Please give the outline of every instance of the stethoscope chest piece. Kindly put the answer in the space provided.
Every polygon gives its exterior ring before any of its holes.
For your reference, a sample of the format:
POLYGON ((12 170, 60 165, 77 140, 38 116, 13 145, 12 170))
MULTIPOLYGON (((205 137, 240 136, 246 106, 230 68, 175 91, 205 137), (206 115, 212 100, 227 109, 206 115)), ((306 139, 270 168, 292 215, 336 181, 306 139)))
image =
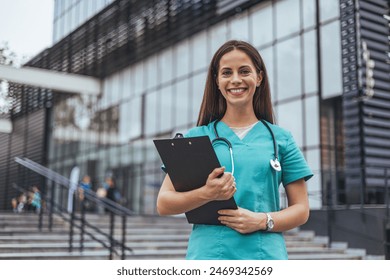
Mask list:
POLYGON ((277 171, 281 171, 281 165, 277 158, 273 159, 271 159, 270 162, 271 167, 275 170, 277 171))

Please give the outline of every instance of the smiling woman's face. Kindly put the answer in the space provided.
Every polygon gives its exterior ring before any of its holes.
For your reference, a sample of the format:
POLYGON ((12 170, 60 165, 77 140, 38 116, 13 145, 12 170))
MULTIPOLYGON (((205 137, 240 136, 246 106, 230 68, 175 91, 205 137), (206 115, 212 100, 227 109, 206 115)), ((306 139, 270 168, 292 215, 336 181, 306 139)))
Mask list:
POLYGON ((217 82, 219 89, 226 100, 227 108, 232 106, 236 107, 237 106, 241 108, 248 106, 252 106, 254 94, 257 86, 259 86, 261 82, 261 75, 257 73, 254 65, 250 58, 245 52, 238 50, 234 50, 223 55, 220 61, 218 71, 217 82))

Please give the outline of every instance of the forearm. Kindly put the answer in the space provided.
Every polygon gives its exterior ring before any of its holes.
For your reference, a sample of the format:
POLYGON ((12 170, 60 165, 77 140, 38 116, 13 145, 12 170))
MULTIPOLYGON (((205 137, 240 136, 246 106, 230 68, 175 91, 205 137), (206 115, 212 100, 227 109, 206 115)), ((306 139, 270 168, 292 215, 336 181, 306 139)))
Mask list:
MULTIPOLYGON (((280 211, 273 212, 269 212, 274 222, 273 232, 281 232, 289 230, 299 226, 305 223, 309 216, 309 206, 305 184, 303 180, 298 180, 298 181, 291 183, 286 190, 289 203, 289 207, 280 211)), ((232 228, 241 233, 245 234, 266 229, 267 215, 263 212, 254 212, 246 209, 240 208, 236 210, 220 210, 218 214, 222 215, 219 218, 222 223, 232 228)))
POLYGON ((211 201, 205 197, 203 193, 202 188, 199 188, 194 190, 186 192, 166 191, 159 194, 157 201, 157 210, 160 215, 172 215, 184 213, 197 208, 211 201))
POLYGON ((168 175, 167 175, 164 180, 157 199, 157 210, 160 215, 172 215, 184 213, 199 207, 211 201, 218 200, 225 200, 231 198, 236 190, 234 179, 230 173, 224 173, 224 167, 213 169, 204 186, 185 192, 176 192, 168 175))
MULTIPOLYGON (((274 227, 272 231, 277 232, 283 232, 297 227, 303 224, 308 220, 309 214, 309 207, 303 204, 295 204, 287 208, 277 212, 270 213, 274 221, 274 227)), ((265 229, 266 220, 266 215, 263 215, 262 228, 265 229)))

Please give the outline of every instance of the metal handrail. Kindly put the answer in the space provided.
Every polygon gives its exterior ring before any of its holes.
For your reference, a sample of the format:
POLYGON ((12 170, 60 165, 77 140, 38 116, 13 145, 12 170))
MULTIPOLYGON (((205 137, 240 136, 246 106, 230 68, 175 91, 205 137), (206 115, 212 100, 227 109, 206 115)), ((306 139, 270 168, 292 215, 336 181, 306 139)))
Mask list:
MULTIPOLYGON (((95 192, 88 190, 84 190, 85 198, 97 206, 107 210, 110 214, 110 233, 106 233, 93 225, 86 220, 85 214, 86 210, 85 203, 85 199, 81 202, 81 216, 76 215, 75 210, 71 211, 70 216, 66 209, 59 204, 54 200, 56 189, 55 184, 69 191, 71 182, 69 179, 56 172, 33 161, 26 158, 15 157, 15 161, 23 166, 47 179, 51 184, 50 196, 47 192, 42 193, 42 198, 50 205, 48 214, 49 222, 48 226, 50 231, 52 230, 53 209, 57 215, 70 224, 69 233, 69 251, 73 252, 73 245, 74 227, 80 229, 80 243, 79 250, 83 252, 84 246, 84 235, 87 235, 99 243, 105 248, 109 250, 109 259, 113 259, 114 255, 118 255, 122 259, 126 259, 126 252, 133 254, 132 248, 126 246, 126 223, 127 217, 134 216, 133 212, 119 204, 106 198, 98 197, 95 192), (113 235, 115 226, 115 216, 122 217, 122 236, 121 240, 116 240, 113 235), (97 238, 96 233, 105 237, 108 244, 104 240, 97 238), (120 246, 121 250, 120 254, 115 248, 120 246), (77 221, 81 222, 78 225, 77 221)), ((42 216, 43 210, 40 213, 40 221, 38 227, 42 231, 42 216)), ((17 186, 19 190, 25 190, 17 186)))

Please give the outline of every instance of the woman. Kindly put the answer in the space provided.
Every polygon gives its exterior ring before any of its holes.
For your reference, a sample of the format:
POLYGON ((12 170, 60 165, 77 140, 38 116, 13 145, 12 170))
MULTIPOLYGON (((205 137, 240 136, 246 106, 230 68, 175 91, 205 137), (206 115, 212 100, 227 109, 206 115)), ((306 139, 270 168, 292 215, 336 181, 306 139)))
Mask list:
POLYGON ((233 159, 232 161, 225 143, 218 141, 214 146, 222 167, 214 170, 203 187, 188 192, 176 193, 168 174, 164 179, 157 200, 157 209, 160 215, 172 215, 186 212, 214 200, 226 200, 233 196, 239 206, 237 210, 219 210, 219 220, 225 226, 201 225, 194 225, 188 244, 187 259, 287 259, 287 252, 282 233, 305 223, 310 215, 305 181, 310 178, 312 174, 290 133, 274 124, 274 120, 267 72, 263 61, 257 50, 246 42, 233 40, 227 42, 219 48, 212 59, 209 69, 202 104, 200 110, 197 126, 189 131, 186 136, 190 137, 208 135, 212 140, 219 136, 230 140, 233 150, 233 159), (280 211, 279 190, 280 183, 284 185, 288 200, 288 207, 280 211), (274 156, 273 132, 279 154, 274 156), (280 160, 281 170, 277 160, 275 156, 280 160))

